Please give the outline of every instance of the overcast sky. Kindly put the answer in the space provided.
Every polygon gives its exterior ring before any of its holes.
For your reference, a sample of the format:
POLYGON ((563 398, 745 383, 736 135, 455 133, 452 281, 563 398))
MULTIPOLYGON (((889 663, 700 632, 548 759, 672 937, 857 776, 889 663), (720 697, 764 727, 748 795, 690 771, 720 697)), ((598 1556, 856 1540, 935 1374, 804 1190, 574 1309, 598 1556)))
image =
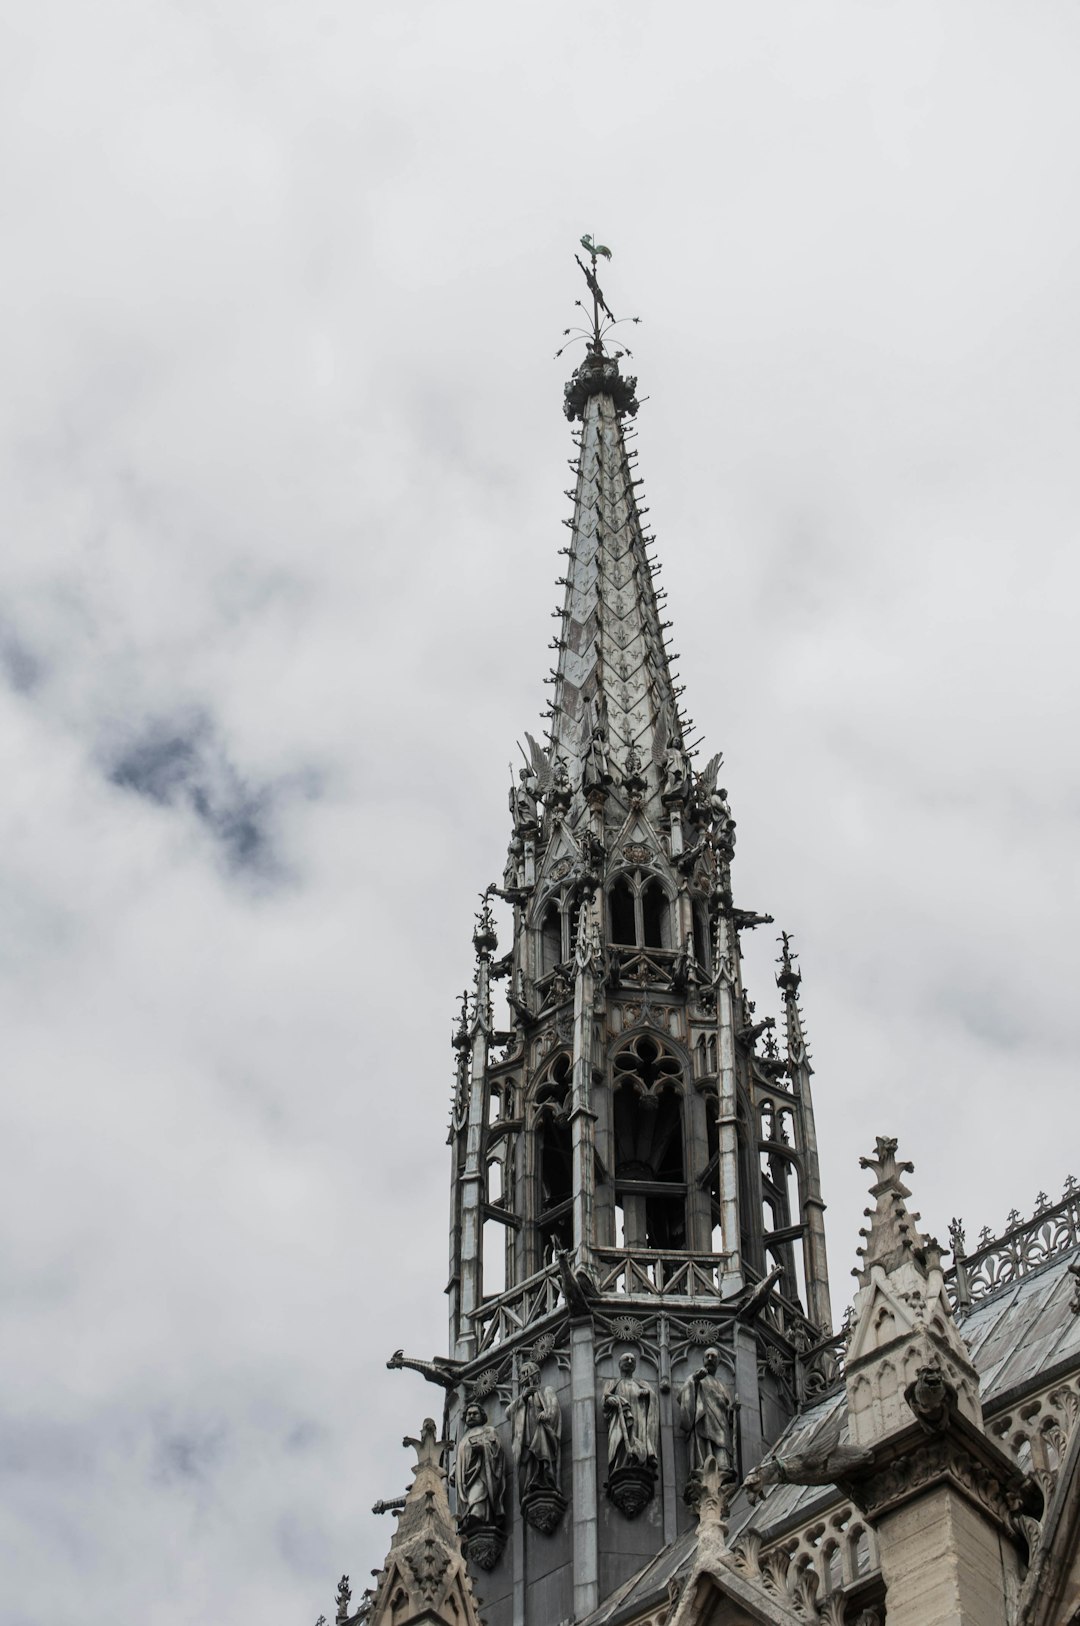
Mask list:
MULTIPOLYGON (((609 301, 635 315, 641 458, 690 710, 724 768, 737 825, 736 902, 773 913, 801 950, 838 1315, 847 1301, 866 1183, 856 1164, 880 1131, 898 1134, 926 1226, 942 1236, 955 1213, 975 1232, 1059 1189, 1077 1159, 1073 1072, 1080 773, 1077 762, 1080 15, 1071 3, 491 4, 445 0, 8 0, 1 57, 0 460, 0 1041, 5 1079, 0 1130, 0 1618, 5 1626, 314 1622, 346 1568, 358 1594, 392 1535, 367 1509, 408 1477, 400 1442, 441 1399, 419 1376, 384 1370, 391 1349, 445 1350, 447 1044, 456 995, 470 975, 472 907, 505 860, 507 764, 544 705, 571 445, 555 351, 580 291, 571 251, 584 230, 613 245, 609 301)), ((748 972, 760 1011, 775 1010, 771 933, 756 935, 748 972)))

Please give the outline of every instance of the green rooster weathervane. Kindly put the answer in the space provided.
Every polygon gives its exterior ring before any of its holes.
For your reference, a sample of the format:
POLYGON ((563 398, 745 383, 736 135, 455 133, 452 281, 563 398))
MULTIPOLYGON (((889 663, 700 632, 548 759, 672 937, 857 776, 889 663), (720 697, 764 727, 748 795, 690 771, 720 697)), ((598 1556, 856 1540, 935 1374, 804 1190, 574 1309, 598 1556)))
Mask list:
POLYGON ((598 255, 610 261, 612 257, 612 251, 605 245, 595 243, 591 234, 584 234, 579 241, 590 257, 591 264, 588 268, 575 253, 575 259, 583 273, 593 298, 593 331, 591 349, 601 350, 601 324, 600 314, 601 310, 613 325, 616 320, 605 299, 596 276, 598 255))

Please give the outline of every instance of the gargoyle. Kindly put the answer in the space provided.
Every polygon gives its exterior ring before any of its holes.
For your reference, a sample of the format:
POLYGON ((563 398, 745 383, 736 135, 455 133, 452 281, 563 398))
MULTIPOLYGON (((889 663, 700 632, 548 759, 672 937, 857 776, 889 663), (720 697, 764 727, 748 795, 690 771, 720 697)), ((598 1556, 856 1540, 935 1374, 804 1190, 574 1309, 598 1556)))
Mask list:
POLYGON ((595 1285, 585 1269, 571 1270, 570 1254, 564 1250, 555 1250, 564 1295, 573 1318, 591 1316, 595 1304, 599 1296, 595 1285))
POLYGON ((774 1484, 825 1485, 839 1484, 849 1475, 869 1467, 875 1458, 873 1448, 835 1444, 822 1449, 784 1456, 772 1455, 765 1458, 744 1479, 742 1487, 752 1505, 760 1500, 766 1487, 774 1484))
POLYGON ((463 1363, 450 1358, 440 1357, 433 1361, 426 1361, 405 1356, 401 1348, 395 1350, 386 1363, 388 1369, 411 1369, 419 1372, 429 1381, 449 1391, 457 1387, 461 1368, 463 1363))
POLYGON ((913 1381, 905 1388, 904 1399, 922 1426, 928 1433, 937 1434, 945 1431, 957 1409, 957 1392, 938 1364, 934 1363, 919 1368, 913 1381))
POLYGON ((736 1305, 736 1320, 745 1325, 752 1325, 765 1307, 772 1289, 782 1274, 783 1267, 777 1264, 764 1279, 745 1292, 736 1305))

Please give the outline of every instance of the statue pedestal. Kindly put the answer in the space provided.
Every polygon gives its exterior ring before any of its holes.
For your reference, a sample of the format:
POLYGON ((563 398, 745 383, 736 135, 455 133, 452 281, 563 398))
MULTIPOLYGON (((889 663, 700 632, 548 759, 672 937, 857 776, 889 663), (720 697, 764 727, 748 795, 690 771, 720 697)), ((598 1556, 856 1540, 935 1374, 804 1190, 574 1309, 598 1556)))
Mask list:
POLYGON ((604 1486, 609 1498, 618 1510, 629 1520, 636 1518, 652 1499, 655 1493, 656 1473, 655 1467, 631 1465, 613 1471, 604 1486))
POLYGON ((501 1527, 490 1524, 474 1524, 462 1529, 461 1534, 463 1547, 469 1561, 477 1564, 486 1571, 492 1570, 499 1561, 506 1543, 506 1536, 501 1527))
POLYGON ((557 1527, 561 1520, 567 1505, 566 1500, 557 1489, 548 1488, 532 1490, 522 1498, 521 1506, 523 1517, 534 1528, 546 1535, 550 1535, 557 1527))

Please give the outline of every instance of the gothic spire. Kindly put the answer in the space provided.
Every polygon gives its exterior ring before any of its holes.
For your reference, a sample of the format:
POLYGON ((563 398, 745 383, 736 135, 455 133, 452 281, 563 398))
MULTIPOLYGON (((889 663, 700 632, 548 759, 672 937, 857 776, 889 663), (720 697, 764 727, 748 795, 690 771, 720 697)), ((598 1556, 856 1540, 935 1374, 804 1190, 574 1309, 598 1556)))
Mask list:
POLYGON ((585 358, 565 387, 566 417, 580 422, 567 572, 560 580, 565 589, 551 722, 552 763, 562 759, 575 792, 606 780, 618 787, 643 781, 645 800, 658 806, 667 751, 683 749, 682 728, 649 556, 631 455, 627 449, 623 422, 637 413, 636 379, 621 374, 618 357, 605 354, 598 312, 608 310, 595 282, 595 257, 591 273, 582 266, 594 295, 596 321, 585 358))

